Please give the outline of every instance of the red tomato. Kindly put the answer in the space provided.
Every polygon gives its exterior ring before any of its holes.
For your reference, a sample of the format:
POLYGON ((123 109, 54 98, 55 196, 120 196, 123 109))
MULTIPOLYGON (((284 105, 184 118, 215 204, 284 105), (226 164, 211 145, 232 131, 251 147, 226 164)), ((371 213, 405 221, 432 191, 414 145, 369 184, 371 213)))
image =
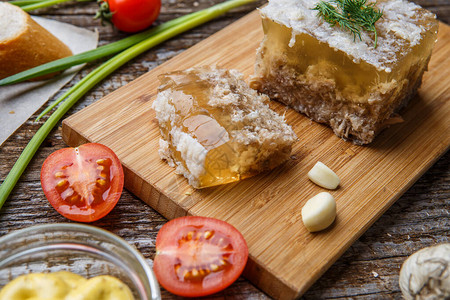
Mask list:
POLYGON ((221 220, 204 217, 189 216, 175 219, 170 221, 163 226, 156 237, 156 256, 154 260, 154 272, 160 284, 166 289, 174 294, 187 297, 205 296, 218 292, 233 283, 241 274, 246 264, 248 256, 248 250, 246 242, 240 232, 231 225, 221 220))
POLYGON ((159 14, 161 6, 161 0, 107 0, 111 14, 112 12, 112 22, 117 29, 126 32, 137 32, 148 28, 157 18, 159 14))
POLYGON ((64 148, 54 152, 44 161, 41 171, 41 182, 43 190, 50 204, 62 215, 71 220, 82 222, 91 222, 99 219, 105 216, 113 209, 120 197, 123 189, 124 179, 123 170, 120 161, 113 151, 107 147, 103 145, 95 143, 88 143, 75 148, 64 148))

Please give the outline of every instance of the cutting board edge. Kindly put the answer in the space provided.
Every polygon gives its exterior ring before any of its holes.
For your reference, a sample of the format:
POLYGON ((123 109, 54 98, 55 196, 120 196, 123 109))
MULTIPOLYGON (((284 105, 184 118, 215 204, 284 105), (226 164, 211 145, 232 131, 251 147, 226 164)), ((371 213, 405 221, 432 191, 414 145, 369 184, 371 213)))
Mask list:
POLYGON ((86 137, 81 133, 70 126, 70 120, 73 115, 62 121, 62 127, 61 131, 63 140, 66 144, 67 145, 71 147, 76 147, 82 144, 92 142, 88 137, 86 137))

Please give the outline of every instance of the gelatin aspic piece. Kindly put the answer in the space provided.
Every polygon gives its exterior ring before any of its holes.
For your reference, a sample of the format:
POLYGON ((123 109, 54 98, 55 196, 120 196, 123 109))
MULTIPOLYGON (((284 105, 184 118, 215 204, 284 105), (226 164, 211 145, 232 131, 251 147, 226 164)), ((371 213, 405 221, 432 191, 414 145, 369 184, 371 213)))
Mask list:
POLYGON ((315 121, 328 124, 337 136, 358 144, 369 144, 381 129, 401 119, 396 114, 414 95, 421 82, 422 76, 427 67, 437 35, 438 23, 434 15, 416 4, 401 0, 379 0, 374 6, 383 12, 383 16, 375 24, 378 37, 377 48, 374 47, 374 33, 361 30, 361 40, 338 26, 332 26, 317 16, 318 11, 312 9, 318 4, 319 0, 270 0, 268 5, 260 10, 265 36, 258 50, 255 68, 255 74, 249 85, 258 90, 306 115, 315 121))
POLYGON ((297 138, 291 127, 285 123, 284 117, 271 110, 267 104, 269 98, 248 87, 240 73, 234 70, 226 70, 213 67, 199 67, 158 76, 161 82, 156 100, 153 104, 161 133, 159 154, 162 159, 167 161, 169 165, 176 168, 176 172, 185 176, 193 187, 201 188, 234 182, 273 168, 285 161, 290 155, 293 144, 297 138))

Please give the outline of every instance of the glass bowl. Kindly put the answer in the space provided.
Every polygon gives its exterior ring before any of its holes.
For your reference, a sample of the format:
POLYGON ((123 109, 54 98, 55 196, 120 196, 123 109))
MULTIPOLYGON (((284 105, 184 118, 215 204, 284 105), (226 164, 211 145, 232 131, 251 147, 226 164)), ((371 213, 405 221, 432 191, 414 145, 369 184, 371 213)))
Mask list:
POLYGON ((56 223, 34 226, 10 233, 0 238, 0 288, 19 275, 31 273, 44 272, 69 271, 89 278, 99 275, 111 275, 117 277, 129 286, 133 293, 136 300, 161 299, 160 288, 152 270, 145 260, 141 253, 131 246, 123 239, 105 230, 89 225, 73 223, 56 223))

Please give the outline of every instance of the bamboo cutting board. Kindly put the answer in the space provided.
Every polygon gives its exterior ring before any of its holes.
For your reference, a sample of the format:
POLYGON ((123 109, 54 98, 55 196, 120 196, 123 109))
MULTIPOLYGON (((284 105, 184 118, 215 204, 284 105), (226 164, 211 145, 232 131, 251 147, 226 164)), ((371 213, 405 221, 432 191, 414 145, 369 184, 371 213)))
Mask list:
POLYGON ((125 187, 170 220, 187 214, 219 218, 233 224, 244 236, 249 246, 250 258, 244 275, 271 296, 281 299, 289 299, 301 296, 351 244, 374 222, 450 147, 450 108, 449 97, 450 75, 450 28, 441 23, 439 39, 419 94, 403 114, 405 122, 385 130, 368 146, 357 146, 336 137, 330 129, 276 103, 270 104, 280 113, 286 112, 286 118, 300 138, 294 147, 291 159, 271 172, 235 183, 201 190, 193 190, 184 179, 158 157, 159 130, 151 105, 155 97, 158 84, 157 75, 166 72, 200 65, 217 64, 223 67, 238 69, 246 75, 252 74, 256 49, 263 35, 258 13, 254 12, 113 93, 63 121, 63 138, 68 145, 75 146, 88 141, 102 143, 113 149, 125 167, 125 187), (337 202, 337 219, 332 227, 320 233, 309 234, 301 222, 301 208, 309 198, 324 190, 308 180, 306 174, 318 160, 331 167, 340 177, 342 183, 338 190, 331 191, 337 202))

